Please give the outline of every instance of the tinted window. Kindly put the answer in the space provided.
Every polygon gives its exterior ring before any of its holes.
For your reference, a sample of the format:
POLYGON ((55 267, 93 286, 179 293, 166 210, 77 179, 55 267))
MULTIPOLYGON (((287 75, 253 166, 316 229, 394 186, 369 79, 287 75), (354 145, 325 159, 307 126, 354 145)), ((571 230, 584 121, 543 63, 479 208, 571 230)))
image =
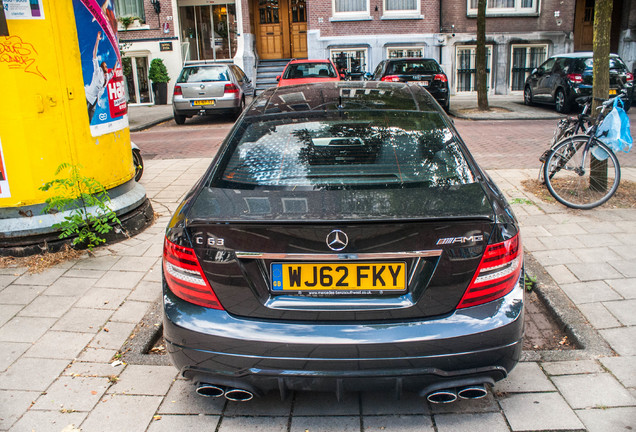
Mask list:
POLYGON ((449 186, 471 183, 475 181, 458 144, 438 113, 369 111, 346 111, 340 115, 336 112, 331 114, 309 117, 304 113, 284 118, 246 118, 238 128, 213 180, 211 186, 233 188, 302 188, 317 189, 326 188, 345 189, 449 186))
POLYGON ((416 74, 437 73, 441 73, 442 71, 439 65, 434 61, 428 60, 430 61, 399 61, 390 63, 386 73, 389 75, 394 74, 416 74))
POLYGON ((544 73, 551 72, 556 60, 555 58, 550 58, 552 59, 549 59, 538 68, 538 71, 544 73))
POLYGON ((229 80, 229 70, 225 67, 188 67, 183 69, 177 81, 179 83, 202 82, 221 81, 225 81, 229 80))
MULTIPOLYGON (((578 73, 585 71, 592 71, 593 67, 593 58, 580 58, 575 60, 573 70, 578 73)), ((611 70, 615 70, 622 73, 627 72, 627 68, 620 58, 616 57, 610 57, 609 61, 611 70)))
POLYGON ((308 78, 313 78, 326 77, 333 78, 337 77, 336 72, 331 63, 296 63, 288 66, 283 77, 285 79, 308 78))

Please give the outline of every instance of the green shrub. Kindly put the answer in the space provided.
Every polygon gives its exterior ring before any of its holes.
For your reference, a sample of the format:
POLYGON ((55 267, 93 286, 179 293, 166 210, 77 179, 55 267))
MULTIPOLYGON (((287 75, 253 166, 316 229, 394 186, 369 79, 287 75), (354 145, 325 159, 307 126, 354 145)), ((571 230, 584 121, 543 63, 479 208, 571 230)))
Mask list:
POLYGON ((149 70, 149 79, 154 83, 166 83, 170 81, 170 77, 169 77, 167 69, 162 59, 158 58, 154 58, 151 62, 149 70))

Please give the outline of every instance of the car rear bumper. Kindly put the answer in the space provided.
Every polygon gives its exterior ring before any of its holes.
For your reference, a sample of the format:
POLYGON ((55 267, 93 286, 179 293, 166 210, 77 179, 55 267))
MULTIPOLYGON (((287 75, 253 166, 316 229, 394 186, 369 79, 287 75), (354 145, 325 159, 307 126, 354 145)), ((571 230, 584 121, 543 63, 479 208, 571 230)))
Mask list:
POLYGON ((277 389, 283 393, 288 390, 352 391, 378 389, 390 389, 414 391, 425 394, 431 389, 459 382, 474 383, 493 382, 504 379, 520 358, 523 332, 523 290, 520 284, 507 296, 494 302, 460 310, 443 317, 418 321, 332 323, 267 321, 236 317, 225 312, 196 306, 182 301, 167 290, 164 283, 164 335, 169 355, 183 376, 192 380, 221 386, 243 388, 257 394, 277 389))
POLYGON ((183 99, 177 96, 173 100, 173 109, 176 114, 191 116, 196 115, 202 112, 209 113, 227 112, 236 111, 240 106, 240 99, 231 94, 232 95, 225 97, 211 98, 205 99, 214 101, 214 105, 193 105, 193 99, 183 99))

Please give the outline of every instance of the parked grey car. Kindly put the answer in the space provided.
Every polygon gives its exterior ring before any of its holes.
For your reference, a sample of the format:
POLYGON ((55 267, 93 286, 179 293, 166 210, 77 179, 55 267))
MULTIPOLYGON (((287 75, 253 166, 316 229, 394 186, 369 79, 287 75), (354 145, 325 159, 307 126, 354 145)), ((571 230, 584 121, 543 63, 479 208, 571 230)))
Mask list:
POLYGON ((173 92, 173 109, 175 122, 180 125, 185 123, 185 119, 196 115, 229 113, 240 114, 251 100, 254 94, 254 88, 252 82, 239 67, 233 64, 205 63, 197 63, 185 64, 178 78, 173 92))

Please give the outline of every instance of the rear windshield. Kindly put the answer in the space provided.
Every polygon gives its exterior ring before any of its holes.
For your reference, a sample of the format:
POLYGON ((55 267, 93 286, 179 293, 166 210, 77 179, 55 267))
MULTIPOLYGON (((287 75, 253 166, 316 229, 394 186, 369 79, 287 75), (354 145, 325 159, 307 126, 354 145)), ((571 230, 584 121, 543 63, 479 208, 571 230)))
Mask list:
MULTIPOLYGON (((580 59, 576 59, 574 63, 573 70, 579 73, 585 71, 591 71, 593 67, 593 58, 582 58, 580 59)), ((621 73, 627 72, 627 68, 620 58, 616 57, 610 57, 609 62, 610 66, 610 70, 615 70, 621 73)))
POLYGON ((442 73, 441 67, 434 61, 429 60, 425 61, 399 61, 390 63, 387 69, 387 74, 415 74, 438 73, 442 73))
POLYGON ((331 63, 325 63, 322 62, 318 63, 298 63, 289 65, 286 69, 283 78, 286 79, 309 78, 335 78, 337 75, 335 70, 331 63))
POLYGON ((226 67, 188 67, 183 69, 177 81, 179 83, 202 82, 225 81, 229 81, 229 73, 226 67))
POLYGON ((245 118, 235 132, 212 180, 210 186, 217 187, 246 189, 265 188, 354 189, 449 186, 473 183, 475 179, 457 142, 439 114, 435 112, 371 111, 343 111, 341 115, 320 113, 319 118, 310 118, 304 112, 284 118, 245 118))

